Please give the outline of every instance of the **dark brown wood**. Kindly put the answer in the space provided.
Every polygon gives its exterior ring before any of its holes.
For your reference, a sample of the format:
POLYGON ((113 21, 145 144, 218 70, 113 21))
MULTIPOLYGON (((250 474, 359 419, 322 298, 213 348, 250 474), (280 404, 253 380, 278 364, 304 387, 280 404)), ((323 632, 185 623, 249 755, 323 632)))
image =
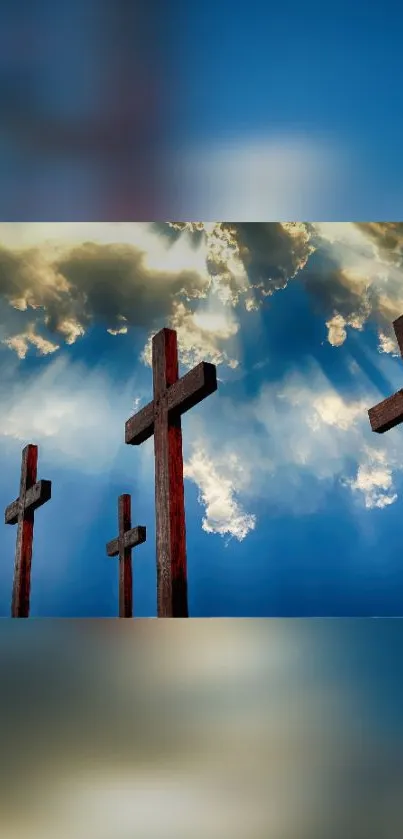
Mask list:
POLYGON ((398 425, 403 421, 403 390, 399 390, 398 392, 384 400, 369 410, 368 413, 372 430, 377 433, 384 433, 389 430, 398 425))
POLYGON ((393 326, 396 338, 398 343, 401 356, 403 356, 403 315, 402 315, 393 322, 393 326))
POLYGON ((163 329, 154 336, 152 343, 153 400, 125 423, 125 443, 138 446, 154 434, 157 577, 157 617, 188 617, 186 541, 181 416, 207 396, 217 390, 216 366, 203 361, 179 380, 178 366, 177 333, 170 329, 163 329))
MULTIPOLYGON (((382 434, 395 427, 403 422, 403 390, 399 390, 398 392, 382 401, 382 402, 371 408, 368 413, 372 431, 382 434)), ((393 323, 394 330, 401 354, 403 357, 403 315, 396 319, 393 323)))
POLYGON ((107 554, 112 557, 119 556, 119 618, 131 618, 133 614, 132 573, 132 549, 146 541, 146 528, 142 526, 131 528, 131 496, 128 494, 122 494, 118 500, 118 508, 119 536, 108 543, 106 547, 107 554))
POLYGON ((29 443, 22 452, 22 460, 19 497, 5 509, 5 524, 18 524, 16 547, 14 576, 11 613, 12 617, 26 618, 29 616, 31 571, 33 542, 34 512, 51 498, 51 481, 45 480, 37 481, 38 446, 29 443))
MULTIPOLYGON (((181 416, 217 389, 216 368, 213 364, 202 362, 195 368, 172 384, 167 391, 167 403, 168 411, 174 412, 177 407, 181 416)), ((154 433, 154 401, 152 401, 126 422, 125 433, 125 443, 133 445, 139 445, 151 437, 154 433)))

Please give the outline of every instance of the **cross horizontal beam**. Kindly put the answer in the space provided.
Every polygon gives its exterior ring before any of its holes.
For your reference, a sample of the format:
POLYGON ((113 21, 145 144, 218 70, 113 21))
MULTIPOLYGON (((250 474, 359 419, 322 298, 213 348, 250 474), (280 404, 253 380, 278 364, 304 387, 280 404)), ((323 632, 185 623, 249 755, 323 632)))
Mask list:
MULTIPOLYGON (((142 526, 138 526, 131 529, 124 534, 124 549, 133 548, 145 542, 146 540, 146 527, 142 526)), ((109 542, 106 547, 107 555, 111 557, 119 555, 119 536, 109 542)))
POLYGON ((150 402, 129 419, 125 424, 125 440, 126 444, 139 445, 144 442, 152 436, 154 432, 154 402, 150 402))
MULTIPOLYGON (((51 499, 51 481, 47 480, 40 480, 33 486, 27 490, 25 497, 25 502, 24 509, 34 511, 51 499)), ((20 503, 19 499, 17 499, 10 504, 9 504, 5 511, 5 524, 17 525, 19 512, 20 503)))
POLYGON ((176 408, 182 415, 202 401, 203 399, 217 390, 216 366, 207 362, 201 362, 194 368, 167 388, 167 403, 168 411, 175 412, 176 408))
MULTIPOLYGON (((217 390, 216 366, 207 362, 202 362, 167 388, 166 399, 166 405, 168 412, 173 413, 177 412, 181 415, 185 413, 211 394, 217 390)), ((139 445, 152 436, 154 431, 155 404, 153 400, 125 423, 125 443, 132 445, 139 445)))
POLYGON ((403 389, 397 392, 369 410, 368 413, 372 431, 382 434, 403 422, 403 389))

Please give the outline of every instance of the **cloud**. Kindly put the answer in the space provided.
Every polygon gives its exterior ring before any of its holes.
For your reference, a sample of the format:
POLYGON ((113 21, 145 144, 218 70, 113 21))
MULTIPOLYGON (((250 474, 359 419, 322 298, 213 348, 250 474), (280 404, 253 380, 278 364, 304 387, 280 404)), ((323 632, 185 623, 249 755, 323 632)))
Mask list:
POLYGON ((199 491, 199 501, 205 506, 205 513, 202 524, 203 529, 208 533, 216 533, 225 537, 235 538, 239 541, 243 540, 251 530, 255 528, 256 516, 244 512, 236 497, 237 492, 242 488, 242 466, 238 458, 234 454, 228 461, 215 458, 214 462, 206 453, 202 442, 195 442, 193 446, 193 452, 189 460, 184 463, 184 475, 195 483, 199 491))
POLYGON ((365 223, 356 223, 356 227, 372 240, 379 257, 400 267, 403 267, 403 223, 399 222, 367 222, 365 223))
POLYGON ((373 323, 378 332, 378 348, 380 352, 397 354, 398 350, 393 328, 393 321, 403 313, 403 228, 402 224, 386 223, 316 223, 311 226, 312 240, 320 258, 311 262, 301 276, 303 284, 315 303, 327 316, 328 340, 335 346, 340 346, 348 337, 348 328, 362 330, 368 321, 373 323))
MULTIPOLYGON (((194 244, 194 230, 188 241, 169 225, 82 225, 18 225, 0 225, 0 236, 9 244, 0 248, 0 293, 14 311, 29 314, 30 323, 16 324, 9 316, 10 330, 3 335, 3 342, 24 359, 30 347, 35 347, 40 355, 59 349, 61 341, 71 344, 84 334, 92 323, 100 323, 113 335, 126 334, 132 325, 151 331, 143 359, 149 359, 151 335, 165 324, 178 330, 182 363, 190 365, 204 358, 218 364, 238 365, 237 358, 227 352, 226 346, 232 346, 239 327, 234 311, 224 303, 228 302, 223 276, 216 285, 208 266, 209 253, 213 252, 217 260, 219 235, 207 239, 204 230, 196 248, 194 244), (91 235, 93 240, 80 241, 80 233, 91 235), (161 234, 161 227, 165 234, 174 231, 174 238, 161 234)), ((242 263, 237 274, 227 252, 228 286, 236 286, 242 273, 241 287, 247 289, 248 283, 242 263)))
POLYGON ((356 477, 344 480, 345 485, 350 487, 353 492, 362 493, 366 509, 383 508, 389 506, 397 500, 397 493, 393 491, 393 470, 392 466, 388 460, 388 456, 385 450, 366 447, 364 451, 365 461, 359 465, 356 477))
POLYGON ((169 236, 169 229, 173 228, 177 234, 181 232, 186 235, 199 235, 202 228, 206 241, 206 259, 213 289, 223 302, 236 306, 241 299, 247 309, 256 307, 261 298, 269 295, 282 288, 303 269, 314 249, 310 241, 311 234, 307 225, 301 223, 257 222, 227 222, 190 224, 176 222, 169 225, 162 232, 169 236))
MULTIPOLYGON (((29 328, 4 336, 8 345, 20 352, 33 343, 40 352, 49 350, 49 342, 55 335, 71 344, 87 330, 92 323, 101 323, 114 334, 130 326, 148 328, 169 318, 175 300, 180 299, 187 301, 205 296, 211 284, 204 261, 196 251, 180 242, 170 247, 159 237, 150 233, 140 225, 136 228, 137 242, 131 243, 126 229, 127 242, 119 241, 122 234, 118 226, 113 226, 117 241, 76 241, 66 233, 64 238, 63 225, 49 230, 56 238, 35 241, 32 229, 28 228, 28 248, 24 236, 24 225, 19 226, 22 247, 18 247, 17 226, 13 225, 11 232, 2 224, 0 232, 3 242, 9 240, 9 245, 0 246, 0 294, 14 309, 29 312, 30 322, 29 328), (41 337, 37 327, 46 329, 47 335, 41 337)), ((108 225, 99 225, 97 237, 113 238, 108 225)), ((76 225, 75 236, 79 236, 80 225, 76 225)), ((45 231, 38 229, 37 236, 44 235, 45 231)))
POLYGON ((100 323, 113 335, 123 334, 133 327, 145 328, 149 334, 168 323, 179 331, 183 363, 193 364, 195 358, 207 357, 216 363, 234 366, 239 362, 234 338, 239 330, 238 306, 247 312, 257 308, 265 298, 286 287, 290 280, 301 282, 326 322, 329 342, 338 347, 347 339, 349 329, 362 330, 370 320, 378 327, 379 350, 384 353, 398 352, 391 323, 403 310, 402 227, 401 223, 377 223, 227 222, 175 222, 163 224, 0 225, 0 296, 27 321, 9 317, 9 331, 2 329, 2 340, 23 357, 32 345, 41 354, 56 350, 62 341, 73 344, 94 323, 100 323))
POLYGON ((11 349, 15 351, 20 359, 24 359, 26 356, 30 346, 35 347, 41 355, 47 355, 57 351, 60 347, 60 345, 46 339, 36 333, 34 324, 29 324, 28 328, 23 332, 4 339, 3 343, 11 349))
POLYGON ((204 293, 208 284, 207 280, 191 269, 174 272, 154 270, 147 265, 144 252, 129 245, 119 244, 103 244, 88 242, 58 255, 32 250, 13 253, 3 248, 0 251, 0 291, 13 306, 22 309, 42 310, 44 323, 51 333, 60 335, 71 341, 84 332, 92 322, 99 322, 112 329, 120 328, 122 317, 130 325, 147 327, 153 323, 168 316, 174 297, 181 294, 187 299, 204 293))
MULTIPOLYGON (((168 319, 167 325, 177 331, 179 358, 182 364, 190 368, 202 361, 207 361, 217 365, 224 364, 232 368, 237 368, 239 361, 229 355, 223 346, 237 335, 239 326, 231 310, 225 309, 220 301, 211 296, 203 308, 199 306, 195 312, 182 302, 174 302, 172 313, 168 319)), ((152 360, 152 340, 155 330, 149 336, 141 358, 146 365, 151 366, 152 360)))
POLYGON ((258 520, 266 515, 292 514, 296 516, 317 513, 336 486, 351 492, 360 506, 369 509, 388 506, 396 501, 395 479, 401 469, 395 437, 390 436, 381 450, 375 448, 366 410, 377 399, 372 388, 357 380, 358 398, 352 398, 336 390, 317 364, 311 363, 308 370, 288 374, 282 381, 263 384, 257 396, 246 403, 237 403, 223 394, 212 418, 212 406, 205 405, 203 415, 195 419, 189 418, 188 450, 186 454, 186 474, 198 487, 200 500, 205 507, 204 530, 243 540, 258 524, 258 520))
POLYGON ((123 443, 123 424, 130 414, 136 387, 135 379, 131 379, 119 390, 101 368, 90 371, 82 364, 72 364, 66 356, 56 356, 42 369, 25 381, 17 377, 12 386, 3 387, 0 391, 3 409, 0 418, 0 434, 3 440, 16 440, 20 443, 34 442, 45 446, 53 461, 69 466, 76 464, 80 471, 97 474, 111 467, 118 450, 123 443))
MULTIPOLYGON (((214 291, 224 303, 234 306, 241 304, 249 311, 258 307, 264 298, 287 286, 288 282, 293 278, 302 283, 317 311, 324 317, 328 332, 328 340, 335 347, 341 346, 347 338, 349 329, 362 330, 369 321, 378 328, 378 347, 380 352, 398 354, 392 323, 403 311, 403 223, 362 223, 226 222, 212 223, 176 223, 171 226, 176 237, 181 233, 187 237, 204 235, 206 240, 207 264, 214 291)), ((167 236, 171 235, 168 226, 164 229, 167 236)))
POLYGON ((330 320, 326 322, 326 326, 328 330, 328 339, 329 343, 333 346, 341 346, 345 341, 347 337, 346 322, 343 316, 339 314, 333 316, 330 320))
MULTIPOLYGON (((366 416, 366 403, 362 400, 357 400, 350 402, 345 401, 341 395, 334 391, 328 390, 316 395, 312 395, 312 400, 311 405, 313 410, 307 416, 307 425, 314 431, 320 431, 322 426, 326 426, 347 432, 366 416)), ((292 404, 301 404, 300 400, 301 398, 299 394, 295 400, 293 388, 288 388, 282 395, 292 404)))
MULTIPOLYGON (((374 446, 367 415, 368 405, 376 401, 376 393, 364 389, 359 398, 352 399, 337 392, 317 365, 313 363, 304 372, 288 374, 282 381, 263 384, 257 396, 246 402, 234 401, 223 392, 219 402, 206 401, 201 412, 190 413, 187 419, 184 465, 185 477, 196 485, 203 512, 202 528, 208 533, 242 541, 258 526, 261 515, 291 513, 296 516, 313 513, 320 509, 336 484, 343 487, 368 509, 384 507, 396 502, 395 478, 401 469, 396 440, 392 433, 380 450, 374 446)), ((70 364, 66 355, 56 357, 27 382, 17 381, 3 389, 1 395, 3 410, 0 420, 0 436, 24 443, 32 439, 45 446, 52 460, 68 466, 76 463, 84 473, 96 474, 113 466, 119 457, 119 470, 124 470, 123 424, 135 407, 133 399, 148 401, 149 393, 133 379, 122 386, 114 382, 100 369, 89 371, 81 364, 70 364)), ((153 483, 153 461, 151 448, 141 447, 139 464, 146 482, 153 483)))
MULTIPOLYGON (((390 319, 403 303, 401 267, 402 235, 399 225, 380 225, 273 223, 181 223, 154 226, 101 225, 88 230, 94 241, 80 242, 83 227, 71 225, 59 241, 53 228, 49 239, 31 226, 0 232, 8 243, 0 251, 0 288, 18 316, 30 315, 27 325, 2 339, 23 359, 32 345, 42 354, 55 352, 63 339, 72 342, 93 322, 102 322, 111 333, 123 333, 133 325, 146 327, 150 335, 142 359, 150 364, 151 334, 165 323, 177 330, 181 362, 190 367, 202 359, 236 368, 241 350, 239 307, 254 308, 261 299, 285 287, 289 280, 300 281, 323 312, 330 312, 326 321, 330 343, 340 347, 351 329, 361 329, 370 318, 378 322, 380 349, 384 352, 396 351, 390 335, 390 319), (41 318, 57 342, 40 334, 41 318)), ((391 440, 380 455, 375 455, 367 419, 367 406, 377 399, 370 387, 355 401, 338 393, 315 364, 310 369, 262 387, 260 393, 246 405, 235 404, 223 395, 215 408, 209 436, 191 419, 185 474, 197 485, 204 512, 203 528, 209 532, 242 540, 256 525, 255 503, 276 512, 292 509, 295 515, 317 511, 335 482, 345 487, 369 509, 389 505, 398 497, 392 485, 399 464, 391 440)), ((33 436, 47 441, 62 458, 76 457, 97 469, 109 464, 117 449, 116 424, 128 418, 123 396, 111 396, 111 383, 99 369, 92 375, 60 358, 37 377, 5 394, 0 434, 23 441, 33 436)))

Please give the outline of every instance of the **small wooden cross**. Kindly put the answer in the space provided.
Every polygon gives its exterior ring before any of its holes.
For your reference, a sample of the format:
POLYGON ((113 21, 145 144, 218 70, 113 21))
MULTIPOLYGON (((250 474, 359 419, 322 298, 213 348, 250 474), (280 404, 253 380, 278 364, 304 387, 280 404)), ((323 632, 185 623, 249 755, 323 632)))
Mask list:
MULTIPOLYGON (((372 408, 368 412, 372 431, 382 434, 403 422, 403 390, 399 390, 394 394, 372 408)), ((393 322, 394 330, 401 354, 403 357, 403 315, 393 322)))
POLYGON ((146 528, 142 526, 131 528, 131 498, 129 494, 122 494, 118 500, 118 508, 119 536, 108 543, 106 547, 107 554, 112 557, 119 556, 119 618, 131 618, 133 614, 132 602, 133 598, 132 591, 132 566, 131 555, 132 549, 146 541, 146 528))
POLYGON ((178 367, 177 336, 176 331, 164 328, 155 335, 152 342, 153 400, 125 423, 125 443, 138 446, 154 434, 155 472, 157 590, 157 617, 188 617, 186 547, 181 416, 217 389, 216 366, 203 361, 179 380, 178 367))
POLYGON ((12 617, 29 617, 30 587, 34 523, 34 511, 51 499, 51 481, 45 480, 37 481, 38 446, 29 443, 22 452, 22 461, 19 497, 5 509, 5 524, 18 524, 15 559, 15 563, 11 613, 12 617))

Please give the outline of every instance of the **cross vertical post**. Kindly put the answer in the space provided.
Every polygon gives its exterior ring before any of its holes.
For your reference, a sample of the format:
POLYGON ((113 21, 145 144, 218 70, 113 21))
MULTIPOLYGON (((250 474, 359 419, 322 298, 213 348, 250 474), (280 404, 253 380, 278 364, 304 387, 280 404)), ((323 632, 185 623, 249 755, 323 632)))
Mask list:
POLYGON ((11 612, 12 617, 25 618, 29 617, 31 572, 34 522, 34 512, 51 498, 51 481, 45 480, 37 481, 38 446, 29 443, 22 452, 22 459, 19 497, 5 509, 5 524, 18 524, 11 612))
POLYGON ((141 526, 131 528, 131 496, 128 494, 122 494, 118 500, 118 510, 119 536, 107 544, 106 549, 108 556, 119 556, 119 618, 131 618, 133 614, 132 561, 131 555, 133 548, 146 541, 146 528, 141 526))
POLYGON ((152 338, 153 400, 125 423, 125 443, 138 446, 154 434, 157 580, 157 617, 188 617, 187 566, 181 416, 217 389, 216 366, 203 361, 180 379, 178 369, 177 335, 175 330, 164 328, 152 338))
POLYGON ((167 400, 163 398, 168 388, 178 380, 178 365, 176 333, 166 330, 155 336, 153 343, 153 381, 155 469, 156 550, 158 559, 157 572, 158 611, 171 617, 174 612, 180 617, 188 617, 186 538, 183 468, 181 417, 179 413, 171 417, 169 422, 167 400))
MULTIPOLYGON (((372 431, 381 434, 395 427, 403 422, 403 390, 399 390, 394 394, 375 406, 369 409, 368 413, 372 431)), ((401 354, 403 357, 403 315, 393 322, 393 326, 401 354)))

